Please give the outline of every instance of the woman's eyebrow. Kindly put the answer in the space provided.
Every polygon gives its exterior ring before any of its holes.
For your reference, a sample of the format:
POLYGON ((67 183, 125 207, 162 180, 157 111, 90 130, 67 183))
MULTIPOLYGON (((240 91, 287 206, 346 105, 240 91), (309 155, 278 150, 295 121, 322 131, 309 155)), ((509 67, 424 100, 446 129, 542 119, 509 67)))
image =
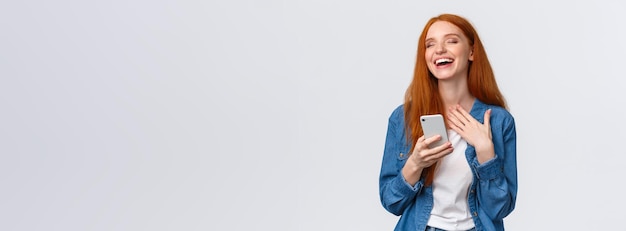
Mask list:
MULTIPOLYGON (((447 34, 442 37, 445 37, 443 38, 452 36, 459 37, 460 37, 460 35, 455 33, 451 33, 447 34)), ((429 37, 428 39, 427 37, 425 41, 435 40, 434 39, 433 37, 429 37)))

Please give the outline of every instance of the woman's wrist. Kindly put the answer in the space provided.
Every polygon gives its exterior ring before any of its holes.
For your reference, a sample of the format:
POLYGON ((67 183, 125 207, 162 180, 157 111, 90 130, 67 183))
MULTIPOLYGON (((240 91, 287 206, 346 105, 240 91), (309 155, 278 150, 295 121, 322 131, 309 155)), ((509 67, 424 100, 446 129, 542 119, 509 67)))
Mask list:
POLYGON ((423 170, 423 168, 420 168, 419 165, 413 163, 409 159, 401 170, 401 173, 404 178, 406 182, 414 186, 420 178, 423 170))
POLYGON ((495 153, 493 143, 489 142, 484 144, 475 146, 475 149, 479 163, 481 164, 495 157, 495 153))

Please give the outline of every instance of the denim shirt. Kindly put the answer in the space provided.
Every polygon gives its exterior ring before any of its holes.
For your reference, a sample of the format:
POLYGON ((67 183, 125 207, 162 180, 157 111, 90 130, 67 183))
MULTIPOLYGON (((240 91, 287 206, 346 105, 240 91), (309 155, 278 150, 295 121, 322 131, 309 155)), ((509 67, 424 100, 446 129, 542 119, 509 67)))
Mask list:
MULTIPOLYGON (((481 164, 477 160, 475 148, 468 143, 465 155, 472 172, 473 178, 467 196, 469 208, 477 231, 484 230, 489 231, 504 230, 503 219, 514 210, 517 192, 516 135, 515 122, 513 117, 508 111, 501 107, 485 104, 476 99, 469 113, 479 122, 484 123, 484 114, 487 109, 492 109, 490 120, 495 157, 481 164)), ((379 179, 379 190, 381 203, 386 210, 395 215, 400 216, 399 220, 394 230, 399 231, 420 231, 425 230, 433 205, 433 196, 432 185, 425 186, 425 175, 413 186, 406 182, 400 171, 407 160, 412 143, 407 143, 405 125, 403 104, 394 110, 389 119, 383 158, 379 179)))

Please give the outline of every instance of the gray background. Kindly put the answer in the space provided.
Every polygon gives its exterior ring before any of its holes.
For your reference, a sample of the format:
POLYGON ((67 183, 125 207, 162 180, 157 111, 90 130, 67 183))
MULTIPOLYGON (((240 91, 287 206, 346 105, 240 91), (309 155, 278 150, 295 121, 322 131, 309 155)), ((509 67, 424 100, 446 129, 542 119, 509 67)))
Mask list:
POLYGON ((144 1, 6 1, 0 4, 0 230, 392 230, 397 218, 384 210, 378 199, 378 176, 388 116, 401 102, 412 75, 417 39, 427 19, 442 12, 457 13, 470 19, 481 35, 502 90, 516 119, 518 131, 519 197, 516 210, 505 220, 507 230, 601 230, 622 227, 625 202, 623 155, 625 88, 624 69, 626 4, 615 1, 373 1, 144 1))

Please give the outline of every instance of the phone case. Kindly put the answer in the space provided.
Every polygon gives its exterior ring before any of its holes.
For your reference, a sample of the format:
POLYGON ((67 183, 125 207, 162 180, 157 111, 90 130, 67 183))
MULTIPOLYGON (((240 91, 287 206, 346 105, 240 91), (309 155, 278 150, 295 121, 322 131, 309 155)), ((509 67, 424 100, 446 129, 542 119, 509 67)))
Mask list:
POLYGON ((424 115, 420 117, 420 121, 423 129, 425 138, 429 138, 438 134, 442 137, 439 141, 430 144, 429 147, 430 148, 436 147, 441 145, 448 141, 447 129, 446 128, 442 114, 434 114, 432 115, 424 115))

